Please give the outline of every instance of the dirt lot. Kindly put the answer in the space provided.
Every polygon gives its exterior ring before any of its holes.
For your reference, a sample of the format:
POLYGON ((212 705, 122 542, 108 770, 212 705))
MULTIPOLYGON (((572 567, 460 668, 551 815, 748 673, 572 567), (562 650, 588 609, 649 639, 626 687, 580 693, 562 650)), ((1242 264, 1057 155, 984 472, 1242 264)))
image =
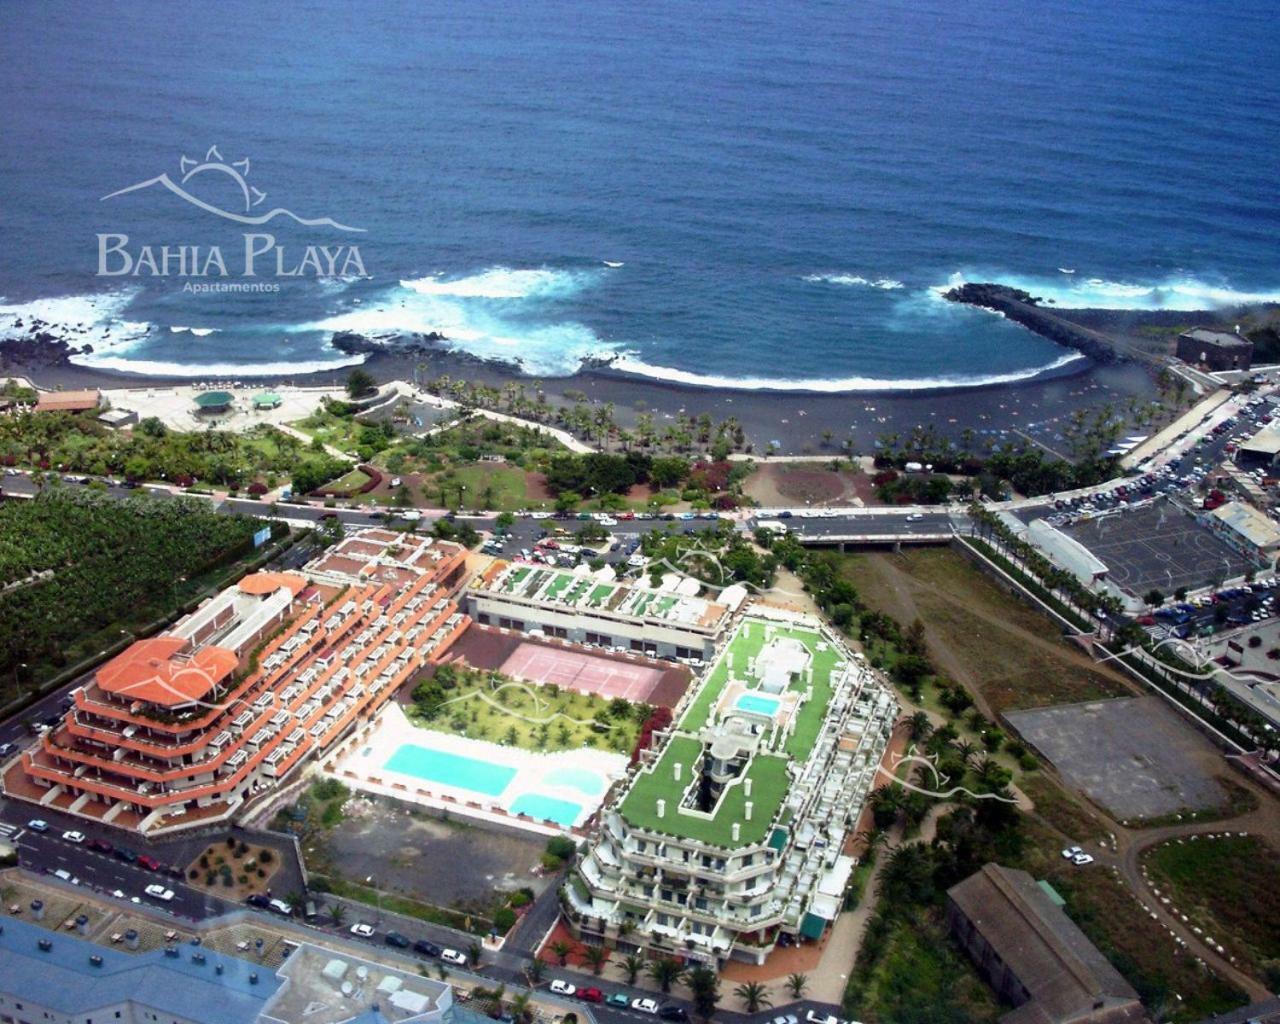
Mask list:
POLYGON ((744 492, 764 506, 811 504, 815 506, 826 505, 878 504, 868 477, 858 469, 849 467, 847 463, 837 471, 832 471, 827 463, 800 462, 796 463, 768 463, 759 465, 754 473, 745 481, 744 492))
POLYGON ((549 882, 536 872, 546 842, 540 837, 482 828, 454 820, 444 821, 419 813, 413 814, 394 806, 357 797, 346 804, 344 820, 324 834, 314 855, 308 853, 308 863, 314 872, 337 874, 357 883, 371 877, 381 890, 395 892, 441 907, 484 913, 491 912, 495 891, 511 891, 526 886, 539 894, 549 882))
POLYGON ((950 548, 919 548, 896 554, 862 554, 846 556, 845 570, 867 605, 893 616, 906 627, 918 617, 925 623, 925 636, 932 657, 940 673, 961 683, 994 715, 1011 710, 1129 695, 1136 692, 1124 676, 1105 666, 1098 666, 1083 652, 1066 644, 1051 621, 1001 590, 950 548))

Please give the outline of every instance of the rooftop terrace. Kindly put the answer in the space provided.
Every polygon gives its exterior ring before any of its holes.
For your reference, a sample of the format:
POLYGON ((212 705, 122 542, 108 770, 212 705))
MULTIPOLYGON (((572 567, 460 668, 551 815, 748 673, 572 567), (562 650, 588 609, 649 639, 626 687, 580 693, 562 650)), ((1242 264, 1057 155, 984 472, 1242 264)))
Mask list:
POLYGON ((684 712, 655 764, 638 773, 618 810, 634 826, 724 847, 764 842, 791 785, 788 764, 808 761, 821 730, 844 662, 844 653, 829 643, 819 630, 749 618, 742 621, 684 712), (729 784, 711 813, 703 813, 682 805, 695 781, 709 729, 732 717, 745 718, 759 734, 759 744, 742 774, 729 784), (733 836, 733 825, 739 825, 737 841, 733 836), (744 783, 750 779, 750 796, 744 783), (658 800, 665 804, 659 815, 658 800))
POLYGON ((647 590, 620 583, 602 581, 593 576, 534 566, 498 562, 476 586, 491 593, 522 598, 565 608, 608 612, 639 619, 654 619, 677 624, 705 627, 714 626, 728 614, 728 608, 701 598, 647 590))

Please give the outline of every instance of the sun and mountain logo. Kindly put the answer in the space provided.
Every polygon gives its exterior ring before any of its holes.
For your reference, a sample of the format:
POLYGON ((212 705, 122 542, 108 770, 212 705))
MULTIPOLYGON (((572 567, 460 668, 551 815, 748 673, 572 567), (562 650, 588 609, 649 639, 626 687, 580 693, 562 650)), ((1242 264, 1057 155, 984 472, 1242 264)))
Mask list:
MULTIPOLYGON (((358 245, 350 244, 308 245, 299 252, 292 244, 287 250, 270 232, 245 230, 237 275, 227 269, 236 259, 217 245, 173 243, 135 245, 125 233, 98 233, 98 277, 184 278, 184 290, 205 291, 252 290, 278 290, 278 285, 268 285, 260 278, 339 278, 348 280, 368 277, 358 245), (193 278, 226 278, 235 276, 260 280, 244 284, 191 282, 193 278)), ((179 159, 177 181, 167 171, 100 197, 104 201, 158 187, 201 210, 250 229, 265 226, 281 217, 301 226, 364 234, 366 230, 329 217, 304 217, 284 207, 267 204, 267 193, 249 182, 251 167, 249 158, 227 161, 215 144, 198 160, 184 155, 179 159)))
POLYGON ((213 144, 200 161, 184 155, 179 160, 180 179, 177 183, 165 172, 151 178, 117 190, 102 197, 102 201, 157 186, 161 186, 189 204, 220 217, 246 225, 261 226, 281 216, 290 218, 301 225, 309 227, 328 227, 347 232, 364 232, 365 229, 341 223, 330 217, 305 218, 283 207, 276 207, 264 213, 253 213, 267 199, 267 193, 248 183, 251 164, 247 157, 230 163, 223 158, 217 146, 213 144), (228 209, 195 195, 187 186, 201 176, 230 180, 243 199, 243 210, 228 209))

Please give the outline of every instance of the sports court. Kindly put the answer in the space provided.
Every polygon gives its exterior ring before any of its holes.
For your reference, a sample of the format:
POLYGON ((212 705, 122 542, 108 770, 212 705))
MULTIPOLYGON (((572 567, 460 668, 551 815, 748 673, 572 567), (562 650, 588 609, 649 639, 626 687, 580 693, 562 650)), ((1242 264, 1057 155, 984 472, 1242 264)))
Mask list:
POLYGON ((527 639, 511 632, 473 623, 452 647, 446 660, 460 660, 474 668, 495 670, 507 676, 538 684, 552 684, 578 692, 599 695, 609 699, 616 697, 657 706, 675 707, 691 683, 692 674, 686 667, 649 658, 582 649, 563 643, 527 639))
POLYGON ((595 656, 587 653, 528 642, 523 642, 503 663, 499 670, 505 675, 537 683, 550 683, 585 694, 593 694, 609 698, 622 697, 629 701, 649 703, 664 674, 662 669, 648 665, 595 656))
POLYGON ((1062 532, 1079 542, 1109 567, 1109 581, 1139 597, 1154 587, 1170 594, 1181 587, 1194 589, 1242 575, 1255 567, 1248 559, 1175 503, 1163 500, 1145 506, 1061 527, 1062 532))

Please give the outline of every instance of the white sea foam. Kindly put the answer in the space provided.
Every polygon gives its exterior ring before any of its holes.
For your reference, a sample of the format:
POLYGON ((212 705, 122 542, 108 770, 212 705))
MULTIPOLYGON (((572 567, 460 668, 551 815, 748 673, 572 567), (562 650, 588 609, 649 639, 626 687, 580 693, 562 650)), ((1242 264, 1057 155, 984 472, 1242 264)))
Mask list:
POLYGON ((175 325, 169 327, 170 333, 189 333, 200 338, 217 332, 217 328, 203 328, 175 325))
POLYGON ((42 329, 73 347, 91 346, 97 351, 124 351, 143 343, 150 328, 149 323, 125 320, 120 317, 138 293, 137 288, 112 292, 44 298, 16 304, 0 304, 0 340, 24 337, 31 332, 37 321, 43 324, 42 329))
POLYGON ((929 378, 901 379, 883 379, 864 377, 788 380, 765 378, 741 378, 702 374, 666 367, 652 366, 631 355, 624 355, 614 360, 612 366, 618 370, 673 383, 712 388, 763 391, 798 391, 832 393, 855 392, 910 392, 957 388, 968 388, 1015 383, 1030 380, 1079 361, 1086 361, 1086 357, 1077 352, 1070 352, 1043 366, 1005 373, 985 375, 947 375, 929 378))
POLYGON ((1041 299, 1044 304, 1066 309, 1156 310, 1191 311, 1260 303, 1280 303, 1280 289, 1254 292, 1236 290, 1224 283, 1212 283, 1190 276, 1169 278, 1155 283, 1117 282, 1094 277, 1068 276, 1064 270, 1062 277, 1042 277, 993 273, 954 273, 946 284, 934 286, 931 291, 940 296, 948 290, 969 281, 995 282, 1024 290, 1041 299))
POLYGON ((518 269, 496 266, 471 276, 449 279, 439 275, 400 281, 401 286, 423 295, 444 296, 465 299, 509 299, 546 298, 571 295, 594 281, 597 275, 583 271, 559 270, 547 268, 531 269, 518 269))
POLYGON ((597 275, 589 272, 493 268, 469 277, 446 280, 439 276, 409 280, 327 318, 287 328, 291 331, 350 331, 379 340, 399 334, 437 332, 447 339, 443 344, 480 357, 516 361, 529 373, 551 376, 572 375, 588 357, 611 354, 611 350, 586 326, 576 322, 555 320, 551 311, 540 308, 543 301, 568 296, 598 280, 597 275))
POLYGON ((857 275, 840 273, 842 274, 812 274, 804 276, 802 280, 811 283, 821 283, 845 286, 856 286, 867 287, 880 290, 898 290, 904 287, 903 282, 889 278, 878 278, 872 279, 857 275))
POLYGON ((362 363, 366 356, 359 354, 324 360, 253 363, 215 363, 198 365, 151 360, 141 360, 124 357, 115 352, 95 353, 69 356, 70 363, 87 367, 129 372, 149 376, 200 378, 210 377, 227 378, 240 378, 258 376, 273 376, 290 377, 309 373, 336 370, 362 363))

